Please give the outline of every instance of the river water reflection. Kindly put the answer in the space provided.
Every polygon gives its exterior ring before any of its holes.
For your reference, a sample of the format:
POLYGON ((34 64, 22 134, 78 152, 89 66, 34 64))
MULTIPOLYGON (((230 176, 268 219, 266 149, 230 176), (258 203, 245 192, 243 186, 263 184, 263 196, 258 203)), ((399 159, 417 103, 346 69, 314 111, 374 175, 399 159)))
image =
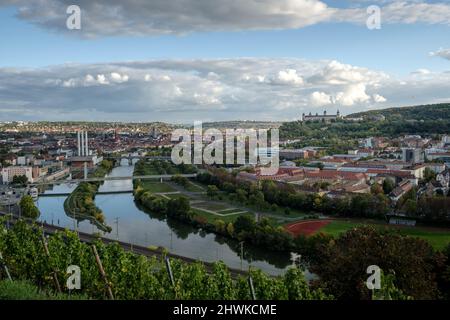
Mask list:
MULTIPOLYGON (((108 225, 112 227, 112 232, 107 234, 103 233, 87 221, 78 222, 78 230, 89 233, 101 233, 106 237, 145 246, 161 246, 176 254, 209 262, 220 260, 224 261, 228 266, 237 269, 241 269, 240 244, 236 241, 211 233, 206 232, 156 214, 145 212, 135 203, 132 193, 122 194, 97 194, 95 201, 97 206, 103 210, 108 225)), ((284 273, 291 264, 290 255, 285 253, 272 252, 244 244, 244 259, 242 263, 243 269, 247 269, 250 265, 261 269, 269 274, 276 275, 284 273)), ((75 221, 65 214, 63 206, 66 196, 52 196, 50 197, 39 197, 37 204, 41 212, 40 220, 71 229, 75 228, 75 221)), ((132 190, 132 180, 122 180, 120 181, 106 181, 98 191, 103 192, 125 190, 132 190)), ((125 160, 121 166, 114 168, 109 176, 132 176, 134 166, 129 166, 125 160)), ((51 190, 45 190, 46 194, 54 193, 58 194, 71 192, 76 186, 68 184, 56 186, 51 190)), ((307 278, 310 278, 310 274, 306 273, 307 278)))

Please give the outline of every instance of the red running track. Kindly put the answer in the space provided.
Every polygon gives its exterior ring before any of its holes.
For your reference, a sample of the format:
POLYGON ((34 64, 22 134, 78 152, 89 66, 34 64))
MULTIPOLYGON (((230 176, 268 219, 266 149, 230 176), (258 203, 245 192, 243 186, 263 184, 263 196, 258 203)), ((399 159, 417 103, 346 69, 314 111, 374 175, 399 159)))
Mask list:
POLYGON ((331 222, 331 220, 313 220, 309 221, 306 221, 296 222, 285 226, 285 229, 294 236, 303 235, 309 236, 317 232, 317 231, 331 222))

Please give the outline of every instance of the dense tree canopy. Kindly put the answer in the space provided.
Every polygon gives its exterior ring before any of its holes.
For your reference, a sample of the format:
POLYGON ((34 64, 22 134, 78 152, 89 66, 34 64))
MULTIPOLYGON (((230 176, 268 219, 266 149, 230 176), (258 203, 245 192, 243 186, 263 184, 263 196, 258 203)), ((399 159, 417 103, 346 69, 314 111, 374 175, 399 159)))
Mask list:
POLYGON ((320 256, 312 266, 311 270, 320 276, 320 283, 327 293, 332 293, 339 299, 371 299, 371 294, 365 285, 368 275, 366 271, 369 266, 374 265, 378 266, 386 273, 396 275, 396 286, 406 294, 417 299, 435 299, 438 294, 436 277, 433 271, 436 255, 432 248, 426 241, 416 238, 406 237, 387 231, 380 231, 370 227, 363 227, 348 231, 334 241, 319 245, 316 252, 320 256))

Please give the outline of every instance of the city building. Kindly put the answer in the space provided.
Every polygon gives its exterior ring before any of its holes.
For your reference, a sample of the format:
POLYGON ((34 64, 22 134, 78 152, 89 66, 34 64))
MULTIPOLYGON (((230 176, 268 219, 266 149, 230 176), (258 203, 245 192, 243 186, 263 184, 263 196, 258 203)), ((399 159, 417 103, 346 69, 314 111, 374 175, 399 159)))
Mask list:
POLYGON ((92 152, 89 148, 89 139, 87 131, 77 131, 77 156, 74 156, 67 159, 67 161, 72 167, 81 168, 93 168, 103 160, 103 157, 99 157, 92 152))
POLYGON ((281 149, 279 152, 279 157, 282 159, 292 160, 295 159, 307 159, 313 157, 317 154, 317 150, 307 149, 281 149))
POLYGON ((426 158, 427 156, 427 160, 433 161, 438 160, 445 161, 443 162, 450 163, 450 152, 434 152, 432 153, 427 153, 426 158))
POLYGON ((408 169, 411 173, 413 175, 417 178, 419 179, 423 179, 425 170, 427 167, 426 165, 422 164, 417 164, 410 167, 406 168, 407 171, 408 169))
POLYGON ((68 163, 73 167, 78 168, 84 168, 86 162, 87 169, 88 168, 92 168, 99 164, 103 159, 103 157, 99 157, 95 155, 90 155, 92 156, 88 156, 72 157, 68 159, 68 163))
POLYGON ((414 185, 408 180, 404 180, 391 192, 390 197, 393 201, 397 201, 404 195, 414 187, 414 185))
POLYGON ((402 214, 388 214, 387 217, 390 225, 395 225, 414 226, 416 225, 416 219, 412 217, 407 216, 402 214))
POLYGON ((442 172, 446 169, 446 167, 444 163, 426 163, 425 166, 427 167, 437 174, 441 173, 442 172))
POLYGON ((413 163, 413 164, 421 162, 421 157, 422 153, 421 149, 417 148, 402 148, 402 160, 406 162, 413 163))
POLYGON ((4 184, 8 184, 12 182, 14 177, 17 176, 26 176, 29 182, 33 182, 33 171, 32 167, 28 166, 8 166, 10 167, 2 168, 1 174, 2 172, 2 181, 4 184))

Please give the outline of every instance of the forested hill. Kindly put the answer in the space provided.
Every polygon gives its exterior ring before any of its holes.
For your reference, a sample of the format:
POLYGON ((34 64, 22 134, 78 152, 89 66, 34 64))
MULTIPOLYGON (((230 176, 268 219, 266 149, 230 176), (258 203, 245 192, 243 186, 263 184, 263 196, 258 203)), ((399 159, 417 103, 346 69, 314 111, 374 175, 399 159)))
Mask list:
POLYGON ((343 141, 374 136, 382 136, 397 137, 401 135, 408 134, 430 135, 450 133, 450 103, 445 104, 431 105, 385 109, 370 111, 352 114, 347 116, 343 119, 328 123, 316 122, 309 122, 303 123, 299 121, 289 122, 284 123, 280 128, 280 137, 282 140, 289 139, 300 139, 303 141, 298 145, 311 145, 316 142, 320 145, 339 144, 343 141), (351 121, 347 118, 356 118, 361 116, 363 121, 351 121))
POLYGON ((382 115, 392 120, 396 119, 413 120, 429 120, 450 119, 450 103, 446 103, 442 104, 426 105, 419 106, 401 107, 385 109, 377 110, 373 110, 365 112, 356 113, 346 116, 350 118, 365 117, 363 118, 373 117, 378 115, 382 115))

